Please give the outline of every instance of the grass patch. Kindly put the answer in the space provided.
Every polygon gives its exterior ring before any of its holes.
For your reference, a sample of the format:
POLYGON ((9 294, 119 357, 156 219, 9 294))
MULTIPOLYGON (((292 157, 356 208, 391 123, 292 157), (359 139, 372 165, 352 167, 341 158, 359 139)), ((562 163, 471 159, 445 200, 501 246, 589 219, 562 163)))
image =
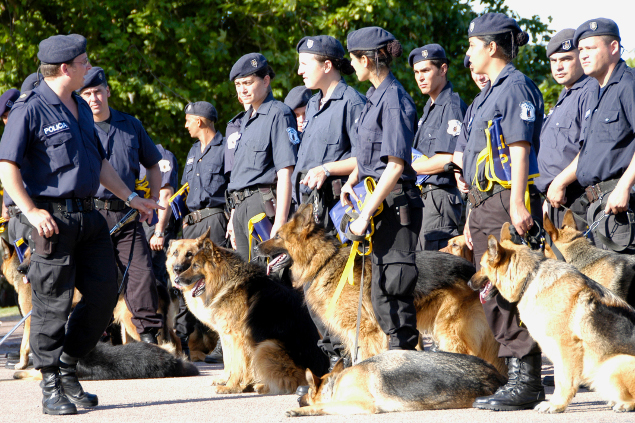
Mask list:
POLYGON ((11 307, 6 307, 0 308, 0 318, 5 317, 19 315, 19 311, 18 306, 15 306, 11 307))

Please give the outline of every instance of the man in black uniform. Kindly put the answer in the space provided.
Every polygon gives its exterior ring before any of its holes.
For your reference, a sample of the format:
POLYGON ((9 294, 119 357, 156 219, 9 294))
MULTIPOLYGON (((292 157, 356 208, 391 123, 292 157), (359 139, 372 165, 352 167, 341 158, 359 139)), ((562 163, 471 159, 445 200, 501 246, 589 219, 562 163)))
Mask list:
POLYGON ((29 244, 32 254, 28 276, 33 289, 30 343, 34 354, 34 367, 42 371, 43 412, 47 414, 77 414, 76 405, 92 407, 98 404, 97 396, 84 392, 76 376, 77 361, 95 347, 110 319, 117 300, 116 272, 112 264, 114 257, 106 221, 93 207, 93 197, 102 183, 141 212, 143 221, 150 216, 152 208, 158 207, 154 202, 135 197, 118 176, 108 161, 95 132, 90 108, 74 91, 82 86, 84 76, 91 67, 86 54, 86 40, 82 35, 52 36, 40 43, 38 55, 44 79, 32 92, 22 94, 15 104, 0 144, 0 179, 22 212, 21 220, 32 228, 29 244), (82 299, 68 320, 74 287, 82 293, 82 299))
MULTIPOLYGON (((91 108, 95 122, 95 129, 110 163, 131 191, 135 191, 135 180, 139 179, 140 165, 146 167, 151 196, 157 202, 161 178, 158 162, 161 158, 161 154, 142 126, 141 122, 132 116, 113 109, 108 106, 108 99, 110 92, 103 69, 95 67, 88 71, 79 93, 91 108)), ((132 313, 132 320, 142 341, 157 344, 156 334, 163 326, 163 318, 158 312, 158 296, 149 247, 142 224, 136 221, 126 225, 112 237, 117 266, 123 274, 133 251, 126 285, 122 290, 128 310, 132 313)), ((95 206, 105 218, 109 227, 113 227, 130 211, 130 207, 101 185, 96 195, 95 206)))

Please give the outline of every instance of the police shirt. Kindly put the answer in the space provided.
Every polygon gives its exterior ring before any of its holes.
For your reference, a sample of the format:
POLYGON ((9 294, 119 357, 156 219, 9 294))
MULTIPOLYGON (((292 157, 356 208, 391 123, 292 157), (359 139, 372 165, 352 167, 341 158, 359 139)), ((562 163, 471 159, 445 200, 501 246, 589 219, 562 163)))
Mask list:
POLYGON ((461 127, 461 131, 458 137, 456 142, 455 151, 458 152, 463 153, 467 144, 467 138, 468 140, 475 112, 477 110, 478 106, 482 100, 482 97, 487 91, 490 87, 490 82, 488 81, 486 86, 484 87, 482 91, 477 94, 473 101, 468 107, 465 113, 463 123, 461 127))
MULTIPOLYGON (((305 116, 305 128, 302 135, 302 141, 299 148, 298 157, 292 178, 295 191, 295 182, 299 171, 306 171, 323 164, 348 159, 351 155, 351 139, 354 135, 357 121, 366 102, 365 97, 341 79, 330 96, 320 110, 320 102, 324 99, 321 90, 310 99, 307 105, 305 116)), ((311 191, 307 186, 301 185, 301 190, 308 195, 311 191)))
MULTIPOLYGON (((131 115, 110 108, 111 118, 108 134, 96 124, 95 128, 106 154, 108 160, 127 187, 134 192, 135 186, 135 181, 140 176, 140 164, 148 168, 158 163, 162 156, 154 143, 147 134, 140 121, 131 115)), ((95 198, 106 200, 119 198, 104 187, 100 186, 95 198)))
POLYGON ((190 211, 200 210, 205 208, 218 207, 224 207, 225 201, 225 192, 227 188, 228 181, 224 170, 224 153, 225 147, 223 135, 220 131, 217 131, 214 137, 201 153, 201 141, 196 142, 190 150, 188 154, 181 182, 182 185, 188 182, 189 186, 189 192, 187 198, 186 203, 190 211))
POLYGON ((94 196, 98 189, 102 161, 106 156, 97 136, 90 107, 80 96, 74 93, 71 95, 78 105, 78 119, 67 109, 44 80, 34 90, 23 93, 15 103, 10 113, 10 118, 4 131, 0 145, 0 159, 14 162, 20 169, 28 193, 31 197, 82 198, 94 196))
MULTIPOLYGON (((457 139, 460 134, 463 120, 467 107, 458 94, 454 92, 451 82, 447 82, 435 101, 429 98, 423 110, 423 115, 419 121, 414 141, 414 148, 429 158, 438 153, 454 153, 457 139)), ((444 172, 431 175, 425 182, 434 185, 457 185, 453 172, 444 172)))
MULTIPOLYGON (((161 144, 157 144, 156 146, 162 157, 158 162, 161 175, 161 189, 168 185, 176 190, 180 187, 177 186, 178 182, 178 164, 176 158, 173 153, 165 149, 161 144)), ((139 179, 143 179, 147 174, 147 170, 142 164, 140 167, 139 179)))
POLYGON ((234 152, 237 141, 240 137, 240 131, 242 119, 246 112, 244 110, 229 121, 226 128, 225 139, 225 145, 224 158, 225 156, 224 168, 225 174, 230 173, 233 167, 234 161, 234 152))
POLYGON ((356 157, 359 180, 361 181, 368 176, 378 180, 385 169, 389 155, 404 160, 404 170, 400 180, 413 182, 416 178, 416 173, 411 167, 413 141, 417 118, 416 109, 412 99, 391 72, 377 88, 371 87, 366 93, 367 101, 358 120, 356 135, 353 139, 352 155, 356 157))
POLYGON ((294 166, 296 162, 298 144, 300 143, 295 115, 291 109, 283 103, 275 100, 270 92, 252 117, 253 108, 249 107, 241 123, 241 135, 237 141, 234 153, 235 158, 229 185, 229 192, 259 185, 273 185, 277 178, 277 171, 286 167, 294 166))
MULTIPOLYGON (((501 126, 504 139, 507 144, 522 141, 528 141, 535 152, 539 152, 540 144, 540 132, 544 115, 544 105, 542 95, 535 83, 514 67, 512 63, 508 63, 503 69, 488 91, 482 95, 482 99, 476 107, 463 159, 463 171, 466 182, 474 187, 477 160, 478 154, 487 147, 485 130, 488 126, 488 121, 498 117, 502 117, 501 126)), ((479 169, 478 181, 482 187, 486 186, 487 181, 484 175, 484 164, 480 164, 479 169)))
POLYGON ((545 120, 540 134, 540 151, 537 158, 540 176, 534 180, 537 188, 542 192, 546 192, 550 184, 557 175, 561 173, 563 169, 571 163, 580 150, 581 144, 580 140, 581 128, 585 113, 588 109, 587 92, 598 82, 593 78, 584 75, 569 88, 564 88, 561 92, 558 101, 545 120))
POLYGON ((595 84, 589 91, 589 108, 585 113, 583 144, 581 149, 576 172, 577 179, 583 187, 595 184, 599 182, 621 177, 629 165, 635 152, 635 91, 635 74, 620 58, 601 94, 599 84, 595 84))

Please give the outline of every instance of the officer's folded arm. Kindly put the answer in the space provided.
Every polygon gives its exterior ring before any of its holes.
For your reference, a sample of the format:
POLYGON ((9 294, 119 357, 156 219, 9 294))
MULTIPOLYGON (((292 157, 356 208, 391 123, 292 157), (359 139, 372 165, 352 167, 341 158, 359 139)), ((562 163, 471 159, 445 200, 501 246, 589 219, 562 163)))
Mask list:
POLYGON ((452 154, 448 153, 437 153, 426 160, 419 161, 412 164, 413 169, 415 170, 418 175, 430 175, 442 173, 444 172, 444 166, 448 163, 452 162, 452 154))

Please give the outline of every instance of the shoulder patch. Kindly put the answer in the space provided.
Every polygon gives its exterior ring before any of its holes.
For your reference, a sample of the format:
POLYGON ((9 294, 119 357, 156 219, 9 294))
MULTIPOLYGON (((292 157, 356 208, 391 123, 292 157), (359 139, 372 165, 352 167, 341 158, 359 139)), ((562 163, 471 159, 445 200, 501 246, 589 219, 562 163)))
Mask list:
POLYGON ((448 123, 447 133, 453 136, 457 136, 460 134, 462 126, 462 122, 458 120, 449 120, 448 123))
POLYGON ((536 117, 535 112, 535 107, 531 102, 527 101, 523 101, 520 105, 521 109, 520 118, 525 121, 528 122, 534 122, 536 117))
POLYGON ((290 142, 294 145, 296 145, 300 143, 300 139, 298 135, 297 130, 294 128, 293 128, 290 127, 285 130, 287 131, 290 142))
POLYGON ((44 134, 47 136, 50 136, 61 132, 70 130, 69 124, 63 121, 60 121, 60 122, 49 124, 43 127, 44 134))
POLYGON ((14 104, 26 102, 34 93, 31 89, 30 91, 26 91, 22 93, 14 103, 14 104))
POLYGON ((228 149, 235 149, 237 143, 240 139, 242 135, 240 132, 235 132, 228 137, 227 142, 228 149))
POLYGON ((163 159, 158 162, 160 171, 163 173, 166 173, 171 171, 172 169, 171 165, 169 161, 165 159, 163 159))

